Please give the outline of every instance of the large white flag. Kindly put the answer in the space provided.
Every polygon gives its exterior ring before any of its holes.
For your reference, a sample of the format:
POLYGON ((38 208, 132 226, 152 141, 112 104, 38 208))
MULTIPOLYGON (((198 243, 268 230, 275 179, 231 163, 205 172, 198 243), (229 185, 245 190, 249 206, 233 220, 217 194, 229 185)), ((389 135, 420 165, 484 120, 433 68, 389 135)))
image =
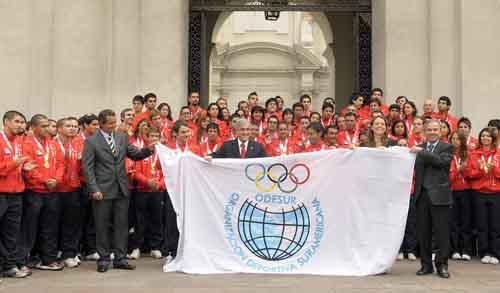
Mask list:
POLYGON ((362 276, 386 272, 393 264, 404 235, 415 156, 410 154, 407 148, 377 149, 335 150, 273 158, 255 159, 231 159, 207 161, 190 154, 174 155, 167 148, 159 146, 160 159, 165 175, 168 190, 178 217, 180 238, 177 256, 174 261, 164 267, 164 271, 178 271, 203 274, 244 272, 251 273, 279 273, 362 276))

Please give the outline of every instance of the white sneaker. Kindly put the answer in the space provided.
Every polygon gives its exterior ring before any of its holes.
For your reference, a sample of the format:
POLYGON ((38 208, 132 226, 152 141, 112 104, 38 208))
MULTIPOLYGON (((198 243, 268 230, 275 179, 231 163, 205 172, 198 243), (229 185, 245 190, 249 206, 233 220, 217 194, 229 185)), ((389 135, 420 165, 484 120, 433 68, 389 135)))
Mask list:
POLYGON ((456 253, 453 253, 451 258, 454 260, 461 260, 462 257, 461 256, 459 253, 455 252, 456 253))
POLYGON ((136 248, 136 249, 133 250, 128 256, 129 259, 139 259, 140 257, 140 250, 136 248))
POLYGON ((482 259, 481 257, 481 263, 485 264, 489 264, 491 260, 491 257, 489 255, 485 255, 482 259))
POLYGON ((436 255, 435 253, 432 253, 432 261, 435 261, 436 255))
POLYGON ((110 260, 114 260, 115 256, 115 254, 114 253, 110 253, 110 260))
POLYGON ((58 251, 57 255, 57 259, 61 259, 62 257, 62 251, 58 251))
POLYGON ((160 259, 162 258, 162 254, 161 251, 157 250, 152 250, 150 253, 151 257, 155 258, 156 259, 160 259))
POLYGON ((78 256, 74 256, 76 257, 74 258, 77 263, 80 264, 82 263, 81 256, 80 255, 76 255, 78 256))
POLYGON ((408 260, 412 261, 416 261, 417 259, 417 258, 414 253, 408 253, 408 260))
POLYGON ((404 259, 404 254, 402 253, 398 253, 397 258, 398 261, 400 261, 404 259))
POLYGON ((92 260, 96 261, 100 259, 100 257, 98 253, 96 252, 92 254, 86 256, 85 259, 88 260, 92 261, 92 260))
POLYGON ((465 261, 470 261, 471 260, 471 256, 467 254, 463 254, 461 259, 465 261))
POLYGON ((64 265, 69 268, 74 268, 78 266, 79 264, 75 258, 68 258, 64 260, 64 265))
POLYGON ((174 258, 173 259, 172 255, 169 254, 165 259, 165 265, 166 265, 172 262, 174 258))
POLYGON ((494 257, 491 257, 489 263, 495 265, 497 265, 499 262, 498 258, 494 257))

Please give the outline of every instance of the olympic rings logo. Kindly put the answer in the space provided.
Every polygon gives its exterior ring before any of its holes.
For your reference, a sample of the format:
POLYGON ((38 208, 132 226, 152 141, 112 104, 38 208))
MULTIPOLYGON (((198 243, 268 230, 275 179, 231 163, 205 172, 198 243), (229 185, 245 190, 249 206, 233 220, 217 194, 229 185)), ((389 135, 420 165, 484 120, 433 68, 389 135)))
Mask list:
POLYGON ((299 186, 304 184, 309 180, 311 173, 310 169, 306 164, 300 163, 296 164, 289 169, 283 163, 275 163, 266 168, 263 164, 257 163, 253 163, 246 166, 245 171, 246 178, 252 182, 254 182, 257 190, 263 193, 273 192, 277 188, 284 193, 292 193, 296 191, 299 186))

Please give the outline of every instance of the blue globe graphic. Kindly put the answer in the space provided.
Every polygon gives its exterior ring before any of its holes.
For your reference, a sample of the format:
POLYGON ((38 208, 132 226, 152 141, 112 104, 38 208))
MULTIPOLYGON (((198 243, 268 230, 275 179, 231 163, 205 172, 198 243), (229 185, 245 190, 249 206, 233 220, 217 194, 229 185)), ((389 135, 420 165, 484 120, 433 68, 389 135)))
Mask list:
POLYGON ((251 253, 260 258, 267 261, 281 261, 289 258, 299 252, 306 242, 310 231, 310 221, 308 212, 303 203, 295 207, 292 206, 289 210, 281 209, 281 211, 270 211, 268 207, 262 208, 258 207, 258 204, 247 199, 243 204, 239 212, 238 219, 238 229, 241 240, 251 253))

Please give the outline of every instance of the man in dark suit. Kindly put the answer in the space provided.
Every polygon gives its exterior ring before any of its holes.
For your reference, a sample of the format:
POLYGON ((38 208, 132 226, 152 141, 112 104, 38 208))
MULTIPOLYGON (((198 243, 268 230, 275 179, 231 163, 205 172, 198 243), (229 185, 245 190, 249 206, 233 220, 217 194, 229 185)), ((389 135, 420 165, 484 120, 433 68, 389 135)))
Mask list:
POLYGON ((449 278, 448 265, 448 259, 450 251, 449 244, 449 221, 452 202, 452 193, 450 188, 449 175, 450 166, 453 156, 453 149, 452 145, 440 141, 440 122, 436 120, 430 120, 425 125, 426 143, 412 148, 410 151, 417 154, 415 167, 416 171, 415 191, 417 214, 417 233, 421 254, 421 268, 417 273, 418 276, 432 274, 434 270, 432 262, 432 236, 434 230, 434 234, 438 251, 435 260, 435 264, 438 276, 445 278, 449 278))
POLYGON ((111 244, 115 255, 113 268, 131 270, 136 268, 127 262, 126 256, 128 237, 128 220, 129 198, 128 180, 125 168, 125 156, 135 160, 141 160, 151 155, 153 146, 139 150, 129 143, 127 135, 115 132, 117 119, 115 113, 111 110, 104 110, 99 113, 98 117, 100 128, 94 135, 86 139, 82 156, 82 167, 89 193, 93 200, 93 207, 96 230, 96 241, 97 251, 100 257, 97 263, 97 272, 105 272, 109 269, 111 244), (112 240, 110 236, 110 227, 112 227, 112 240))
POLYGON ((227 141, 222 145, 220 149, 207 158, 210 159, 211 157, 216 158, 256 158, 267 157, 266 153, 263 146, 259 143, 254 141, 249 140, 250 134, 250 123, 247 119, 240 119, 236 121, 236 126, 235 124, 237 138, 233 140, 227 141))

